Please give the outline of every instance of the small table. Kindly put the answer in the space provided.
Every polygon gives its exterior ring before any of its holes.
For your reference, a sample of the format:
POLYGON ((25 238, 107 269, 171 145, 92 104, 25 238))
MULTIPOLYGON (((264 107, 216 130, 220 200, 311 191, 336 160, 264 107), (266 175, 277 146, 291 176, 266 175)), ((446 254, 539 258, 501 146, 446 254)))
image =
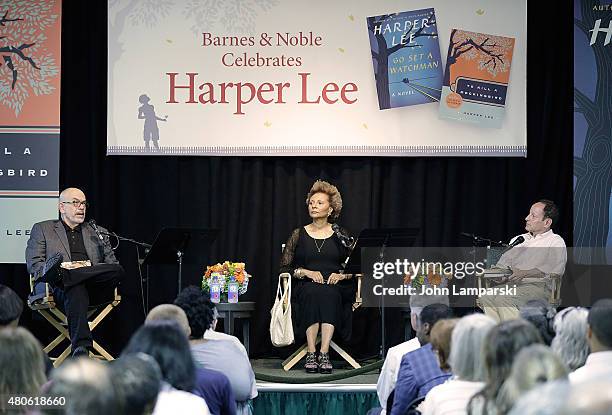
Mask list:
POLYGON ((234 319, 243 319, 243 343, 249 355, 249 336, 250 320, 252 312, 255 310, 255 302, 247 302, 229 303, 215 303, 220 318, 224 319, 224 331, 226 334, 233 335, 234 331, 234 319))

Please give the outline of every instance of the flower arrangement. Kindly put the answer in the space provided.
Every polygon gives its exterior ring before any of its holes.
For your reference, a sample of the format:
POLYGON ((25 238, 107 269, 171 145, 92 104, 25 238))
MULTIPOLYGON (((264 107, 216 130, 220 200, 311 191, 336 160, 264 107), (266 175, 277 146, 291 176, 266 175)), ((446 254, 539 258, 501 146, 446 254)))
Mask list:
POLYGON ((424 285, 427 287, 436 287, 443 288, 447 287, 450 279, 452 279, 452 274, 447 274, 443 272, 436 273, 433 269, 428 269, 426 274, 414 275, 413 271, 408 272, 404 277, 404 284, 409 285, 418 290, 420 290, 420 287, 424 285))
POLYGON ((203 291, 210 292, 210 285, 217 282, 220 286, 220 293, 227 295, 229 283, 238 283, 238 295, 243 294, 247 291, 250 275, 246 272, 244 263, 225 261, 223 264, 219 263, 207 267, 206 271, 203 277, 201 286, 203 291))

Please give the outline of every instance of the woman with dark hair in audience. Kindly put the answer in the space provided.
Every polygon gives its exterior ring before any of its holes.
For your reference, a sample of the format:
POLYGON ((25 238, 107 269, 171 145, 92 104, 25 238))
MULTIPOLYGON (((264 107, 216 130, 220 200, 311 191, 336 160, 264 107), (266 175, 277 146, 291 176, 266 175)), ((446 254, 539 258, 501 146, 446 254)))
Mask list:
POLYGON ((550 345, 555 334, 554 327, 554 318, 556 314, 556 309, 552 307, 545 301, 541 299, 529 300, 525 305, 520 308, 520 317, 534 325, 535 328, 539 331, 543 341, 546 345, 550 345))
POLYGON ((164 384, 158 398, 154 413, 158 414, 165 413, 201 413, 210 414, 208 407, 203 399, 190 393, 194 389, 195 377, 195 364, 190 350, 188 341, 180 327, 175 322, 162 320, 148 323, 137 330, 122 353, 123 356, 139 353, 144 353, 153 357, 159 366, 164 384))
POLYGON ((573 371, 583 366, 589 354, 589 346, 586 335, 588 326, 587 322, 588 312, 587 308, 577 307, 569 307, 562 310, 555 316, 554 323, 554 327, 556 334, 552 341, 551 346, 552 351, 558 355, 571 371, 573 371))
POLYGON ((563 379, 567 380, 568 371, 566 367, 556 355, 547 346, 539 344, 533 344, 522 349, 518 354, 513 364, 511 373, 503 385, 499 393, 498 406, 500 413, 504 414, 508 413, 519 399, 522 396, 532 389, 548 382, 563 379))
POLYGON ((13 290, 7 286, 0 284, 0 329, 4 327, 17 327, 19 319, 23 310, 23 302, 13 290))
POLYGON ((185 311, 191 331, 190 340, 191 352, 196 363, 205 368, 219 371, 226 375, 230 382, 236 402, 236 414, 247 414, 252 413, 252 407, 251 400, 257 396, 257 391, 255 377, 247 354, 243 346, 239 344, 233 336, 228 336, 208 338, 204 335, 213 326, 214 316, 214 305, 207 294, 195 286, 191 286, 184 289, 177 297, 174 303, 185 311))
POLYGON ((516 356, 521 349, 532 344, 542 343, 541 337, 537 329, 529 322, 522 320, 509 320, 496 325, 489 333, 484 344, 483 355, 485 366, 486 379, 484 388, 473 396, 468 404, 468 414, 472 415, 476 414, 495 415, 499 413, 498 404, 498 394, 503 384, 511 372, 512 364, 516 356))
POLYGON ((465 414, 468 402, 473 395, 484 386, 485 370, 481 351, 486 337, 490 331, 496 324, 494 319, 483 314, 473 314, 460 319, 452 331, 450 354, 448 363, 454 376, 446 382, 433 388, 427 395, 422 407, 422 415, 439 415, 448 413, 459 414, 465 414))
POLYGON ((11 396, 38 396, 41 386, 46 382, 44 358, 41 345, 31 333, 22 327, 8 327, 0 330, 0 398, 0 414, 13 408, 8 407, 6 400, 11 396))

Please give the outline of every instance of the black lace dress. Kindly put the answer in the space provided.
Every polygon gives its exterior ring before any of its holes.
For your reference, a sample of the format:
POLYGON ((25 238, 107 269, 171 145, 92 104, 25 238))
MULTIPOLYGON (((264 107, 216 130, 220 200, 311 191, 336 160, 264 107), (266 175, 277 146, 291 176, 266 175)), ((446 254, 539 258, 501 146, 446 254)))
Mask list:
MULTIPOLYGON (((292 319, 296 343, 301 343, 305 337, 305 331, 311 325, 317 323, 325 323, 332 324, 335 328, 335 335, 339 335, 345 342, 351 336, 352 311, 351 306, 355 299, 356 285, 354 279, 343 280, 333 285, 317 283, 308 278, 300 279, 292 278, 292 319)), ((294 230, 288 239, 281 258, 280 273, 286 272, 292 275, 295 269, 300 268, 321 272, 326 282, 331 273, 338 273, 342 264, 348 255, 348 251, 334 234, 326 239, 313 239, 302 226, 294 230)))

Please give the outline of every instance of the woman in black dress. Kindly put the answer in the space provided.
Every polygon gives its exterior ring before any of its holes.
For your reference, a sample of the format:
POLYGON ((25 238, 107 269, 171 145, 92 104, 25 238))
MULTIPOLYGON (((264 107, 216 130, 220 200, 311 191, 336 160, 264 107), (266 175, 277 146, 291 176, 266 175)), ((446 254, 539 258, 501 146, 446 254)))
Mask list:
MULTIPOLYGON (((332 367, 329 357, 329 344, 336 330, 344 341, 350 337, 352 312, 351 307, 355 293, 355 285, 351 275, 341 273, 342 265, 349 252, 332 228, 332 222, 336 221, 342 208, 341 195, 336 187, 324 181, 316 181, 308 194, 306 201, 312 223, 294 230, 288 240, 282 255, 280 271, 290 273, 295 279, 292 285, 292 316, 296 340, 305 332, 308 346, 305 368, 308 373, 331 373, 332 367), (318 361, 316 357, 316 340, 320 329, 321 333, 321 346, 318 361)), ((341 235, 347 235, 345 230, 339 229, 341 235)))

